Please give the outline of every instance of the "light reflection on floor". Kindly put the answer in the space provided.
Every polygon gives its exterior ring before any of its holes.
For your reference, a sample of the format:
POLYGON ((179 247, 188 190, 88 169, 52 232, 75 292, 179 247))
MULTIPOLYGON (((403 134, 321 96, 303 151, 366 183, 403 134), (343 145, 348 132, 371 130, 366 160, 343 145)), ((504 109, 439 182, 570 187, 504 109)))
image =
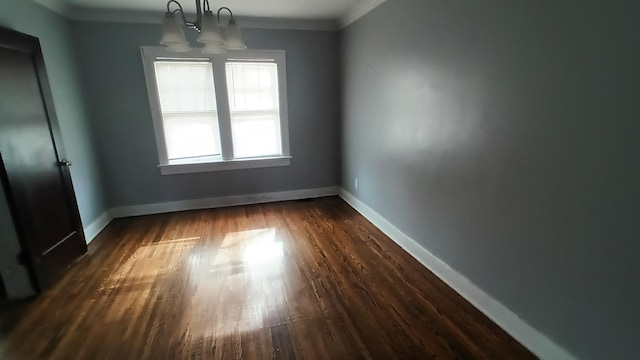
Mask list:
POLYGON ((201 237, 184 237, 164 240, 141 246, 120 266, 104 281, 100 289, 101 296, 111 295, 114 304, 102 319, 108 323, 116 323, 140 318, 147 309, 141 305, 146 302, 148 298, 153 296, 152 292, 156 284, 175 279, 179 277, 181 263, 202 239, 201 237), (136 274, 136 276, 124 276, 121 274, 136 274))
POLYGON ((146 308, 135 305, 145 303, 156 283, 175 283, 175 291, 185 292, 183 298, 190 302, 181 306, 190 308, 179 320, 182 328, 188 328, 191 335, 218 336, 255 330, 284 322, 286 318, 284 281, 285 261, 283 241, 279 239, 275 228, 266 228, 225 234, 222 240, 208 242, 206 238, 195 236, 180 237, 165 239, 142 246, 104 282, 101 291, 106 294, 118 290, 113 302, 122 304, 104 316, 107 322, 117 322, 141 316, 146 308), (136 273, 136 277, 129 276, 122 282, 122 273, 136 273))
POLYGON ((188 260, 190 284, 194 287, 192 302, 199 305, 191 307, 203 310, 190 318, 184 319, 184 324, 190 326, 190 331, 194 336, 205 335, 217 336, 254 330, 270 325, 270 319, 275 320, 284 318, 283 310, 285 299, 282 274, 285 269, 283 243, 277 237, 275 227, 230 233, 225 235, 219 247, 192 253, 188 260))

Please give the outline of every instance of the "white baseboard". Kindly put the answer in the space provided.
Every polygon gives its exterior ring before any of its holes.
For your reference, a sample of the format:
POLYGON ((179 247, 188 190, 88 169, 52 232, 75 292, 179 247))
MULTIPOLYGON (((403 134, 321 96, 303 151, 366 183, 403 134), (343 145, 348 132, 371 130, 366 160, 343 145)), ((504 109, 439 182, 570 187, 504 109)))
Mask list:
POLYGON ((100 216, 85 228, 84 227, 85 239, 88 245, 113 219, 110 215, 109 211, 106 211, 100 216))
POLYGON ((461 274, 450 267, 444 262, 424 248, 413 239, 403 233, 386 219, 344 189, 339 189, 339 196, 421 263, 464 298, 537 356, 542 359, 567 360, 575 360, 576 358, 543 334, 532 327, 506 307, 479 288, 461 274))
POLYGON ((338 187, 327 187, 325 188, 319 188, 287 191, 240 195, 177 201, 140 205, 117 207, 111 209, 110 215, 114 218, 155 214, 179 211, 203 209, 273 202, 338 195, 338 187))

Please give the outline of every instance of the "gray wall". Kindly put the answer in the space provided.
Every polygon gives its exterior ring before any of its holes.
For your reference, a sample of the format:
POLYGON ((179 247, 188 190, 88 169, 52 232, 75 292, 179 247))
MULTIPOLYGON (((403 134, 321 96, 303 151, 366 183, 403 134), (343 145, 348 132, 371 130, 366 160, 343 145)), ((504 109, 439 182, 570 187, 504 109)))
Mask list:
POLYGON ((640 90, 640 4, 636 1, 478 1, 390 0, 343 31, 343 186, 402 230, 536 328, 583 359, 637 358, 640 351, 640 281, 639 240, 640 186, 640 90), (359 189, 354 188, 354 178, 359 178, 359 189))
MULTIPOLYGON (((0 25, 35 36, 40 39, 65 148, 68 157, 74 164, 71 168, 71 172, 80 212, 84 226, 88 225, 107 209, 102 194, 102 186, 90 135, 88 120, 76 70, 76 65, 71 46, 68 23, 65 19, 30 0, 0 0, 0 25)), ((9 215, 4 194, 0 194, 0 253, 0 267, 10 296, 24 296, 32 291, 26 277, 24 268, 16 264, 15 255, 19 248, 12 220, 9 215)))
POLYGON ((231 195, 333 186, 339 183, 340 142, 339 75, 339 34, 335 32, 266 30, 245 30, 247 46, 256 49, 282 49, 286 51, 287 63, 290 141, 292 158, 291 166, 283 167, 162 176, 158 168, 158 159, 140 51, 141 45, 157 45, 161 30, 161 25, 113 23, 73 22, 74 37, 91 114, 98 137, 98 145, 110 206, 122 206, 231 195))

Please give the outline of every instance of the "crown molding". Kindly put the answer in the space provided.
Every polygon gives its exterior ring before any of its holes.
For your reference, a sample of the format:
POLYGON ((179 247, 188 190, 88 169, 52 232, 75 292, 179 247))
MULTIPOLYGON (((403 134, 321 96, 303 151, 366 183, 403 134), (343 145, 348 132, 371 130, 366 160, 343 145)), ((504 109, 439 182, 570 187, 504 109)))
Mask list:
POLYGON ((66 17, 69 10, 69 6, 66 0, 34 0, 34 2, 54 12, 66 17))
POLYGON ((361 0, 357 3, 339 20, 341 29, 346 27, 386 1, 387 0, 361 0))
MULTIPOLYGON (((237 16, 238 21, 245 28, 267 29, 331 31, 337 31, 349 25, 386 1, 387 0, 360 0, 343 16, 339 20, 321 19, 262 18, 237 16)), ((79 7, 71 5, 65 0, 34 0, 34 2, 70 19, 80 21, 156 24, 161 23, 163 11, 148 11, 101 9, 79 7)))
POLYGON ((340 25, 338 21, 334 20, 308 19, 294 19, 272 18, 264 18, 246 17, 238 16, 238 23, 244 28, 267 29, 298 30, 327 31, 336 31, 340 30, 340 25))
MULTIPOLYGON (((162 23, 164 11, 143 11, 100 9, 86 8, 68 5, 65 0, 33 0, 37 3, 69 19, 77 21, 104 22, 126 23, 149 24, 158 24, 162 23)), ((294 30, 329 31, 336 31, 340 29, 340 23, 334 20, 312 19, 268 18, 235 16, 242 28, 267 29, 294 30)), ((195 18, 195 14, 187 14, 188 17, 195 18)))
MULTIPOLYGON (((154 11, 109 10, 101 9, 93 9, 74 7, 69 7, 66 16, 71 19, 78 21, 107 22, 126 23, 149 24, 158 24, 162 23, 164 10, 154 11)), ((305 30, 328 31, 334 31, 339 30, 339 23, 333 20, 297 19, 271 18, 263 18, 236 16, 238 23, 244 28, 271 29, 305 30)), ((187 18, 195 18, 196 14, 187 14, 187 18)))

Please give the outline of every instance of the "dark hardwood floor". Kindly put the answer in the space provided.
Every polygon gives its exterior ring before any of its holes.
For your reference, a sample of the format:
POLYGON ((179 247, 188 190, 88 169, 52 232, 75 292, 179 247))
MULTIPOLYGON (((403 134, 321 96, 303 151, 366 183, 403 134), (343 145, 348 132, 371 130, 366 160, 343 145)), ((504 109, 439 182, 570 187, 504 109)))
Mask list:
POLYGON ((0 358, 5 359, 307 359, 347 359, 364 358, 387 359, 527 359, 535 357, 479 312, 340 199, 333 197, 310 201, 277 203, 157 215, 114 220, 89 247, 89 253, 71 268, 57 284, 36 299, 4 310, 0 317, 1 329, 0 358))

